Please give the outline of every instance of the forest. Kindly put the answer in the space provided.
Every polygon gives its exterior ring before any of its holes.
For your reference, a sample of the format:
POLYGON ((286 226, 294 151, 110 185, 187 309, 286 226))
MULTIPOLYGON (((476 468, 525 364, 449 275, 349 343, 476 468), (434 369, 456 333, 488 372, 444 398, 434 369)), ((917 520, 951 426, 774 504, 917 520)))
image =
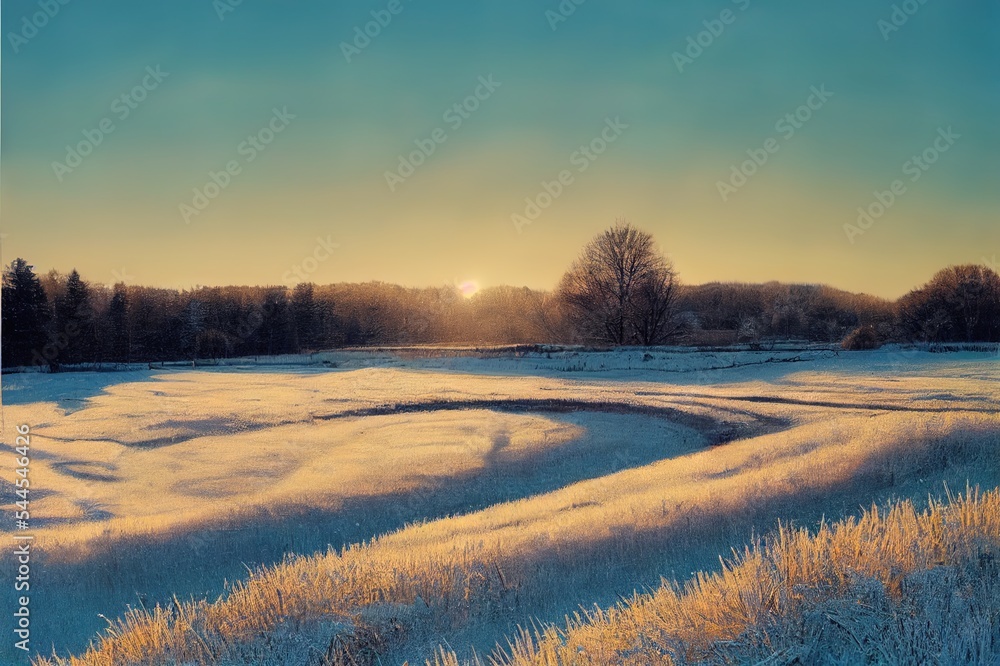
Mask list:
POLYGON ((120 283, 110 286, 88 282, 75 269, 66 274, 52 270, 40 276, 26 260, 19 257, 4 269, 2 299, 2 367, 42 366, 51 370, 82 365, 158 362, 301 353, 334 348, 426 344, 585 344, 604 348, 626 345, 764 345, 774 340, 837 344, 853 349, 871 349, 887 342, 1000 342, 1000 276, 987 265, 952 265, 895 301, 814 284, 682 283, 672 265, 656 249, 651 235, 621 222, 594 238, 552 292, 509 286, 489 287, 466 299, 454 285, 418 288, 378 282, 319 285, 202 287, 178 290, 120 283))

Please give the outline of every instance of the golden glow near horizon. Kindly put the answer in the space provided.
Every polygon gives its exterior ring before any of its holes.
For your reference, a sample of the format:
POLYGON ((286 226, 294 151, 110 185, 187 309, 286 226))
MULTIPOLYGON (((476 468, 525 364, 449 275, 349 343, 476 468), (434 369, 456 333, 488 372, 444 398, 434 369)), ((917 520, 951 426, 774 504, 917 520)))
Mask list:
POLYGON ((843 178, 816 184, 786 174, 776 166, 725 204, 718 199, 707 168, 661 183, 654 174, 623 170, 608 157, 608 171, 590 181, 602 187, 571 190, 519 235, 498 211, 511 210, 510 196, 493 188, 494 181, 459 181, 463 194, 449 199, 440 181, 394 198, 381 197, 377 185, 354 188, 365 206, 333 214, 329 203, 351 197, 349 184, 324 193, 278 184, 217 201, 210 215, 177 233, 171 205, 146 205, 126 198, 128 187, 122 187, 117 216, 106 215, 99 199, 102 191, 80 192, 72 204, 39 192, 12 190, 4 197, 3 262, 22 255, 42 273, 54 268, 64 273, 76 267, 88 281, 188 288, 200 285, 282 285, 298 274, 315 283, 380 281, 418 287, 460 283, 473 274, 479 289, 505 284, 552 290, 587 241, 621 215, 652 233, 687 285, 717 281, 826 283, 839 288, 894 298, 926 282, 938 269, 950 264, 996 262, 1000 249, 994 210, 970 201, 938 200, 929 192, 913 191, 851 245, 841 229, 864 185, 843 178), (7 226, 12 219, 55 219, 49 226, 7 226), (318 239, 337 245, 334 251, 317 253, 318 239), (941 220, 960 220, 965 224, 961 233, 941 220))
POLYGON ((466 299, 471 298, 479 292, 480 290, 479 284, 473 280, 466 280, 457 285, 458 290, 466 299))
MULTIPOLYGON (((880 31, 881 11, 862 0, 784 7, 733 2, 734 23, 718 35, 703 32, 719 15, 685 3, 595 4, 553 24, 535 4, 518 0, 493 7, 412 5, 366 48, 346 59, 339 42, 372 18, 367 9, 334 2, 304 9, 244 3, 223 21, 199 8, 139 3, 113 9, 93 3, 77 10, 87 29, 62 14, 3 61, 2 261, 23 257, 42 271, 77 269, 90 282, 174 287, 288 284, 288 275, 320 284, 377 280, 415 287, 442 285, 474 274, 481 289, 502 284, 552 290, 585 243, 620 216, 652 233, 688 285, 719 281, 819 283, 894 298, 922 284, 944 265, 996 262, 1000 252, 995 156, 1000 150, 1000 98, 994 94, 996 43, 990 22, 961 5, 927 3, 900 30, 880 31), (630 36, 628 46, 610 51, 590 48, 611 30, 630 36), (159 31, 124 40, 115 27, 132 23, 159 31), (195 34, 182 52, 164 46, 195 34), (406 177, 386 186, 389 171, 406 177), (149 71, 162 72, 153 91, 149 71)), ((3 19, 17 28, 25 12, 18 3, 3 3, 3 19)))

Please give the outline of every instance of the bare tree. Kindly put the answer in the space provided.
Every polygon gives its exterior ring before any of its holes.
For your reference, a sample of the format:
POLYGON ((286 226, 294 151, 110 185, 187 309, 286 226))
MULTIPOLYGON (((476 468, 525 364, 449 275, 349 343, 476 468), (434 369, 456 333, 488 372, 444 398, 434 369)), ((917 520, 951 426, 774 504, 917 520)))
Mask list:
POLYGON ((905 337, 930 341, 997 341, 1000 337, 1000 276, 990 268, 980 265, 949 266, 936 273, 926 285, 903 296, 898 303, 899 321, 905 337))
POLYGON ((674 308, 675 298, 675 273, 670 265, 664 260, 665 267, 650 272, 645 278, 639 281, 633 313, 633 327, 637 341, 644 346, 660 344, 671 338, 677 331, 679 327, 674 308))
POLYGON ((670 262, 658 252, 651 235, 621 220, 592 240, 562 279, 559 289, 559 296, 576 331, 582 338, 617 344, 636 344, 649 345, 663 343, 673 331, 675 284, 675 272, 670 262))

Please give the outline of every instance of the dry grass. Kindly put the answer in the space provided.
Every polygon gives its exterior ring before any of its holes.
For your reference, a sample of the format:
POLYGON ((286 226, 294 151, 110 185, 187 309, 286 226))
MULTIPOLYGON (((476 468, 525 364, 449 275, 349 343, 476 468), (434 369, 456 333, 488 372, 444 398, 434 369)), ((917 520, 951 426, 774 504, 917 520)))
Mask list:
MULTIPOLYGON (((656 583, 660 574, 680 580, 711 566, 712 557, 780 519, 811 522, 823 512, 838 516, 890 495, 919 496, 947 481, 997 484, 997 372, 988 366, 969 377, 953 370, 923 376, 882 378, 830 373, 794 373, 779 381, 685 388, 656 383, 485 377, 384 371, 290 379, 293 399, 273 387, 282 377, 267 376, 269 399, 290 402, 286 414, 309 414, 308 392, 321 388, 350 397, 338 410, 374 404, 389 384, 399 405, 470 396, 515 401, 541 396, 671 409, 755 436, 695 451, 665 442, 665 459, 469 513, 407 526, 343 550, 299 557, 258 570, 216 602, 175 602, 133 611, 115 622, 80 656, 37 660, 39 665, 108 666, 121 664, 366 663, 427 655, 443 637, 467 636, 460 653, 438 653, 440 659, 465 661, 471 644, 489 648, 497 632, 537 615, 555 619, 572 607, 656 583)), ((520 633, 512 652, 521 663, 656 663, 671 659, 741 659, 792 648, 798 636, 817 631, 808 603, 836 602, 835 586, 826 600, 807 590, 799 596, 775 592, 765 569, 781 564, 769 554, 813 544, 847 544, 839 534, 876 539, 879 526, 930 524, 967 511, 934 505, 927 519, 906 504, 887 517, 870 515, 835 529, 826 527, 814 541, 787 527, 772 545, 746 552, 717 577, 702 573, 683 593, 668 586, 647 599, 582 616, 561 632, 552 627, 520 633)), ((416 459, 410 442, 393 447, 357 448, 352 468, 372 467, 400 473, 436 458, 416 459)), ((522 427, 525 452, 573 437, 565 423, 545 417, 509 415, 508 427, 522 427)), ((805 557, 790 574, 806 580, 820 571, 842 587, 853 580, 863 588, 882 573, 864 568, 856 581, 805 557)), ((242 410, 241 401, 256 395, 244 385, 264 381, 255 377, 220 400, 227 410, 242 410)), ((883 583, 884 595, 863 597, 877 611, 908 590, 883 583)), ((483 466, 489 448, 474 448, 455 458, 468 470, 483 466)), ((991 522, 969 524, 996 530, 995 493, 955 506, 992 507, 991 522)), ((425 440, 439 438, 446 429, 429 420, 425 440)), ((310 461, 322 462, 322 440, 307 448, 310 461)), ((920 566, 919 549, 909 560, 902 558, 893 566, 920 566)), ((271 424, 271 410, 262 439, 286 426, 271 424)), ((313 487, 324 487, 323 472, 308 477, 313 487)), ((72 426, 53 418, 50 434, 72 426)), ((213 409, 190 406, 197 421, 213 409)), ((372 416, 343 426, 360 429, 372 416)), ((845 618, 850 609, 832 610, 826 614, 845 618)), ((211 391, 230 390, 209 378, 211 391)), ((683 430, 669 429, 662 436, 675 439, 683 430)), ((295 483, 286 483, 284 494, 297 492, 295 483)))
MULTIPOLYGON (((1000 579, 1000 491, 973 492, 946 503, 933 503, 921 514, 909 501, 820 528, 816 533, 784 527, 767 540, 729 560, 718 574, 700 574, 682 588, 672 584, 609 610, 580 616, 563 631, 552 628, 521 633, 507 653, 494 659, 509 666, 591 664, 755 663, 777 653, 786 662, 821 663, 823 655, 834 655, 844 663, 993 663, 1000 655, 1000 579)), ((235 589, 229 600, 217 605, 178 606, 129 616, 111 628, 96 650, 83 658, 37 662, 66 664, 209 663, 245 663, 249 653, 269 653, 255 642, 259 635, 302 632, 305 618, 343 614, 346 630, 335 634, 329 645, 363 664, 365 650, 377 650, 381 641, 398 640, 412 622, 456 621, 464 601, 502 600, 506 587, 502 570, 485 571, 486 552, 453 553, 448 566, 432 571, 423 563, 398 559, 372 568, 363 547, 323 561, 300 560, 267 572, 235 589), (411 600, 408 608, 385 606, 386 597, 411 600), (351 618, 347 608, 368 606, 368 610, 351 618), (414 603, 418 599, 433 599, 433 606, 414 603), (340 596, 353 589, 355 597, 340 596)), ((460 664, 454 653, 441 653, 440 664, 460 664)), ((275 640, 281 651, 289 649, 289 641, 275 640)))
MULTIPOLYGON (((507 651, 492 661, 510 666, 589 664, 879 663, 906 664, 995 664, 1000 658, 1000 491, 971 492, 945 503, 933 502, 921 513, 908 501, 882 511, 874 507, 859 518, 823 525, 815 533, 783 527, 765 541, 725 562, 720 573, 699 575, 682 587, 672 584, 606 611, 579 616, 565 629, 548 628, 520 634, 507 651)), ((459 664, 453 653, 441 653, 439 664, 459 664)))

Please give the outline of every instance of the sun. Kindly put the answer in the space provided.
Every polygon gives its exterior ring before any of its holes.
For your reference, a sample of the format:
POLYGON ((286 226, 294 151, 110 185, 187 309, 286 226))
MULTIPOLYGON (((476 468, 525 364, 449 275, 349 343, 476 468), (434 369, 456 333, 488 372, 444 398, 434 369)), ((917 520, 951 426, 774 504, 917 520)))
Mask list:
POLYGON ((458 284, 457 288, 464 298, 470 298, 480 291, 480 285, 475 280, 466 280, 458 284))

